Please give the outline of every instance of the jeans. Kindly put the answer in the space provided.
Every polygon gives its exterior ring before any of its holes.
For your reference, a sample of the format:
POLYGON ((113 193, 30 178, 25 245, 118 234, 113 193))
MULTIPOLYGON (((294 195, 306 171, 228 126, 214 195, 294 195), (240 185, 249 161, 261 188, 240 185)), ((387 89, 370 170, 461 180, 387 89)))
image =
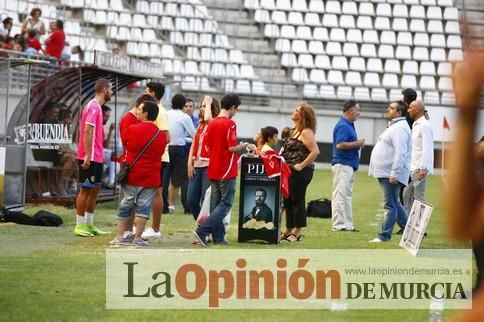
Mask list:
POLYGON ((163 160, 162 165, 163 178, 162 187, 163 209, 163 213, 169 213, 168 204, 169 206, 168 199, 168 192, 171 176, 171 169, 169 163, 170 162, 164 162, 163 160))
POLYGON ((355 173, 353 167, 342 164, 336 164, 332 166, 333 179, 332 200, 332 229, 337 230, 346 229, 350 230, 354 229, 352 211, 352 196, 355 173))
POLYGON ((188 184, 187 201, 190 208, 193 216, 196 221, 201 209, 201 205, 206 191, 211 183, 207 177, 207 173, 208 167, 195 167, 194 170, 194 175, 192 179, 188 184))
POLYGON ((384 198, 384 210, 385 210, 381 233, 378 233, 378 238, 384 241, 390 240, 393 229, 396 222, 400 225, 398 226, 405 227, 407 222, 408 216, 406 211, 403 207, 399 200, 399 193, 403 186, 399 181, 395 184, 390 183, 388 178, 378 178, 378 180, 382 189, 384 198))
POLYGON ((411 174, 411 181, 408 186, 405 187, 403 193, 403 203, 407 213, 410 213, 411 207, 412 209, 413 201, 416 199, 420 201, 425 202, 425 190, 427 178, 427 174, 420 182, 418 179, 419 170, 414 170, 411 174))
POLYGON ((236 182, 236 178, 224 180, 211 180, 211 196, 210 215, 206 221, 206 222, 199 226, 196 231, 202 240, 205 240, 207 236, 211 233, 213 238, 214 243, 226 243, 225 238, 225 227, 223 223, 224 219, 231 209, 235 196, 236 182))

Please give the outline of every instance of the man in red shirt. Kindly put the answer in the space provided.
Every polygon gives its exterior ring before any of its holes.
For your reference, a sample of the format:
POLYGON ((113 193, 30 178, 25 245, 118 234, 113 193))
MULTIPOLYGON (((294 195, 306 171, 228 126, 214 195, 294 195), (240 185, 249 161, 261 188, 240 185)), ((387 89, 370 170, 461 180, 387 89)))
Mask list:
POLYGON ((211 182, 211 203, 210 215, 205 223, 199 226, 193 233, 195 237, 203 247, 207 247, 206 238, 211 233, 215 244, 227 244, 225 237, 225 228, 223 220, 230 210, 232 206, 235 194, 236 185, 238 152, 246 147, 246 143, 237 144, 236 124, 232 119, 236 113, 241 102, 238 96, 234 94, 226 94, 221 101, 221 110, 219 115, 209 123, 207 136, 212 139, 208 140, 208 145, 210 152, 210 159, 208 167, 207 175, 211 182))
POLYGON ((49 34, 45 40, 45 51, 46 55, 60 59, 62 53, 65 46, 65 35, 63 29, 63 20, 57 20, 50 23, 51 34, 49 34))
POLYGON ((158 106, 153 101, 144 101, 141 105, 142 109, 138 114, 138 119, 141 123, 132 125, 127 129, 126 144, 126 162, 131 165, 127 179, 127 183, 122 185, 118 214, 117 236, 110 244, 122 244, 131 243, 131 240, 123 237, 124 233, 128 228, 129 219, 132 215, 134 211, 136 229, 135 236, 132 243, 136 245, 145 246, 150 244, 141 238, 141 235, 149 218, 152 205, 152 200, 155 194, 156 189, 161 185, 161 180, 159 175, 153 175, 153 173, 160 173, 161 169, 161 157, 164 153, 167 141, 166 132, 160 131, 155 123, 158 113, 158 106), (140 153, 146 146, 146 150, 139 156, 139 158, 135 163, 134 161, 140 153), (154 137, 154 141, 147 145, 154 137))

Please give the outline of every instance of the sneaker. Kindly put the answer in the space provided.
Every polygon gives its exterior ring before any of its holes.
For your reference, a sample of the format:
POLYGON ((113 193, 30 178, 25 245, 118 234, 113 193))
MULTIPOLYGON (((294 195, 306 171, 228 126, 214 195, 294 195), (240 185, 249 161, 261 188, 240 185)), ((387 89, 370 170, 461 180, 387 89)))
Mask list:
POLYGON ((175 211, 175 206, 168 206, 168 208, 169 214, 173 214, 175 211))
POLYGON ((369 243, 379 243, 384 242, 384 241, 377 237, 375 238, 374 239, 369 241, 369 243))
POLYGON ((150 244, 147 240, 141 239, 136 240, 136 239, 132 241, 132 244, 136 246, 149 246, 150 244))
POLYGON ((105 235, 110 233, 101 230, 92 224, 86 224, 86 225, 90 232, 94 235, 105 235))
POLYGON ((141 239, 146 239, 155 238, 160 239, 161 237, 161 233, 160 231, 156 232, 153 228, 149 228, 143 232, 141 236, 143 238, 141 239))
POLYGON ((94 235, 86 224, 79 224, 75 226, 74 233, 76 236, 87 237, 93 237, 94 235))
POLYGON ((117 237, 115 238, 108 243, 111 245, 128 245, 132 243, 132 242, 133 241, 128 238, 117 238, 117 237))
POLYGON ((198 231, 193 231, 193 234, 195 238, 203 247, 207 247, 207 244, 205 240, 201 238, 197 232, 198 231))

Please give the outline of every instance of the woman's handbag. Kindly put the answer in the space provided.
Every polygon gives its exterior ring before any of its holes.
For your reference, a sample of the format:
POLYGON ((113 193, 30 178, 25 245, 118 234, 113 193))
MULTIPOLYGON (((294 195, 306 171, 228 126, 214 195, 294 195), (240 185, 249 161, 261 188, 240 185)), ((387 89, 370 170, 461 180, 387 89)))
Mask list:
POLYGON ((154 136, 152 138, 144 147, 139 153, 134 160, 129 166, 126 161, 123 161, 120 172, 116 175, 116 182, 119 184, 125 184, 127 183, 128 175, 129 171, 145 151, 151 144, 154 141, 161 131, 159 129, 154 136))

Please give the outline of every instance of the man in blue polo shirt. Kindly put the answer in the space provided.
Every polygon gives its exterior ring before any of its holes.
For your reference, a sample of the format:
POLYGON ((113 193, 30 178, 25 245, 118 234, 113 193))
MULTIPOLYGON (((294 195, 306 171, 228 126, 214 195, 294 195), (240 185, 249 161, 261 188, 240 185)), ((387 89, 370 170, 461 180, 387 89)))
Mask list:
POLYGON ((359 166, 359 162, 360 156, 359 152, 365 143, 365 139, 358 139, 354 125, 354 122, 360 117, 360 105, 354 100, 346 100, 343 105, 343 115, 337 123, 333 131, 333 149, 332 170, 333 176, 332 199, 332 231, 340 231, 359 232, 353 225, 352 206, 352 195, 355 173, 359 166))

